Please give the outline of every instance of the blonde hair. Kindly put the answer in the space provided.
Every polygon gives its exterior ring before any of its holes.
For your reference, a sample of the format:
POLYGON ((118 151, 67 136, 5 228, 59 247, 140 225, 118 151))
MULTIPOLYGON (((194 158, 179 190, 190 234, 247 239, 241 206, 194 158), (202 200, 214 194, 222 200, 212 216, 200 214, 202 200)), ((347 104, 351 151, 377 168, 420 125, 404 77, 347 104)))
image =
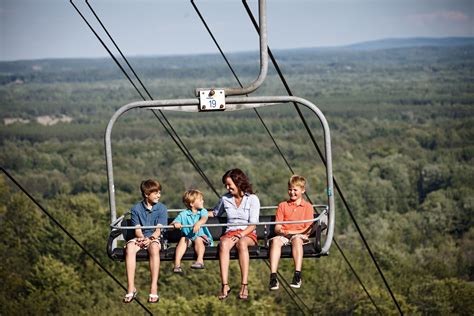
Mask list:
POLYGON ((288 186, 289 188, 292 186, 297 186, 303 189, 305 189, 306 185, 306 179, 302 176, 296 175, 292 175, 294 176, 291 176, 288 182, 288 186))
POLYGON ((191 190, 186 191, 183 196, 183 202, 186 206, 187 208, 191 209, 191 204, 199 197, 203 198, 203 193, 198 190, 191 189, 191 190))

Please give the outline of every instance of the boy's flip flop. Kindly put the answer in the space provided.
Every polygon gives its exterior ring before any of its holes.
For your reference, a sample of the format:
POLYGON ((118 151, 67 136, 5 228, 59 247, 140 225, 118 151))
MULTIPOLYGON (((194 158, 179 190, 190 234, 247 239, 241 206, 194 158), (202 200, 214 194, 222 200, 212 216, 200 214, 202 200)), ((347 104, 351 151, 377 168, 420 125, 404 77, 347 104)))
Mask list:
POLYGON ((196 262, 192 264, 191 267, 191 268, 196 269, 204 269, 205 267, 203 263, 196 262))
POLYGON ((137 291, 136 289, 131 293, 129 293, 125 294, 124 298, 123 299, 123 303, 126 303, 127 304, 133 301, 137 295, 137 291))
POLYGON ((181 267, 176 267, 173 269, 173 273, 178 273, 179 274, 183 273, 183 271, 181 267))
POLYGON ((158 294, 150 294, 152 293, 149 294, 148 303, 158 303, 160 298, 158 294))

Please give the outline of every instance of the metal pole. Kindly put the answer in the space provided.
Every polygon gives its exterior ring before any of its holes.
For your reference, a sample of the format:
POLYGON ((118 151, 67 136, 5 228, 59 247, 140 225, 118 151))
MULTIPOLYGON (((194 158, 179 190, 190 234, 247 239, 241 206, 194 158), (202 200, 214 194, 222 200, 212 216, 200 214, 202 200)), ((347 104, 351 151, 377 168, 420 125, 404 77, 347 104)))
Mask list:
MULTIPOLYGON (((258 76, 256 80, 249 85, 245 87, 229 88, 212 88, 212 89, 217 90, 224 90, 226 96, 237 95, 245 95, 250 93, 256 90, 264 81, 266 77, 268 71, 267 30, 266 5, 266 0, 259 0, 259 22, 260 30, 259 34, 260 42, 260 71, 258 76)), ((212 90, 209 88, 195 88, 195 95, 199 96, 201 90, 212 90)))

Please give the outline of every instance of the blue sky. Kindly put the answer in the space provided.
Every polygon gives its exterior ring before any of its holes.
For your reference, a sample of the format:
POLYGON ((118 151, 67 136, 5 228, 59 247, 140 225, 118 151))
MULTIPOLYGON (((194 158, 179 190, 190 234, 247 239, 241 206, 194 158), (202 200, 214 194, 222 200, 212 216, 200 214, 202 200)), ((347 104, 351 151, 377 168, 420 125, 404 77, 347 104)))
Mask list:
MULTIPOLYGON (((269 45, 272 49, 337 46, 385 38, 474 36, 474 0, 279 0, 267 0, 268 14, 268 35, 269 45)), ((126 56, 145 56, 202 53, 217 53, 215 46, 188 0, 90 0, 89 2, 126 56)), ((77 13, 68 0, 0 0, 0 60, 88 57, 106 57, 107 53, 77 13)), ((258 38, 240 0, 194 0, 225 52, 258 50, 258 38)), ((104 39, 106 38, 84 0, 74 0, 76 5, 104 39)), ((256 0, 248 0, 256 16, 256 0)))

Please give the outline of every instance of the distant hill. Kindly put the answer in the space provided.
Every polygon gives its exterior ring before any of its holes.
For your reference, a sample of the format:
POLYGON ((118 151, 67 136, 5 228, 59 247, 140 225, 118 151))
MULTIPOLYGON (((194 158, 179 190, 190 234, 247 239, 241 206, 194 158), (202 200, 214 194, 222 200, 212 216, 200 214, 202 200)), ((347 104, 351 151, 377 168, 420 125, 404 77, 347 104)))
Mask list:
MULTIPOLYGON (((393 64, 406 64, 408 59, 411 63, 419 63, 428 60, 437 60, 440 55, 450 59, 465 58, 466 51, 470 55, 474 50, 474 37, 452 37, 448 38, 422 38, 386 39, 336 47, 316 48, 283 49, 273 51, 282 67, 286 65, 286 73, 309 73, 317 71, 321 71, 322 67, 344 67, 348 64, 357 64, 366 67, 383 64, 387 65, 389 61, 393 64)), ((111 58, 81 59, 50 59, 11 61, 0 62, 0 85, 19 84, 34 82, 50 83, 55 82, 88 82, 123 79, 124 77, 111 58)), ((229 70, 219 54, 202 54, 182 56, 129 57, 130 62, 141 76, 145 78, 182 78, 199 77, 209 80, 227 76, 229 70)), ((257 51, 227 54, 234 66, 238 66, 240 75, 251 77, 257 75, 259 56, 257 51)))
POLYGON ((342 48, 352 49, 359 50, 369 50, 390 49, 397 48, 420 47, 448 47, 459 46, 474 45, 474 37, 457 37, 435 38, 428 38, 420 37, 418 38, 392 38, 358 43, 350 45, 344 46, 342 48))

